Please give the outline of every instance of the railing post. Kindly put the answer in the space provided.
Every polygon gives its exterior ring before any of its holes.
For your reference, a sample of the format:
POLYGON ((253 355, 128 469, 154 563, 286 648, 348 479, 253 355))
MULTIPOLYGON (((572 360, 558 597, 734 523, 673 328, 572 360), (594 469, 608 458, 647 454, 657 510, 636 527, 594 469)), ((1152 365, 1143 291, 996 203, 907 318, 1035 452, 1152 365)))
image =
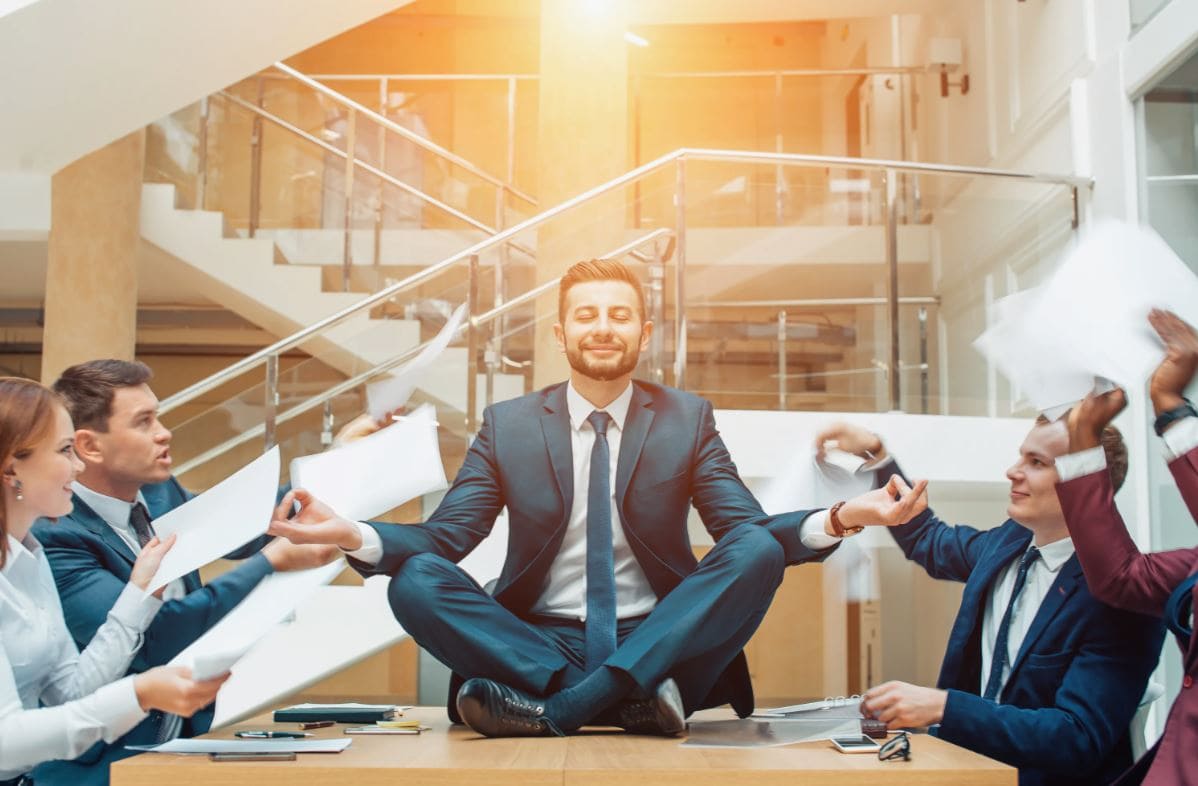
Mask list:
POLYGON ((320 438, 322 447, 327 448, 332 445, 334 437, 334 430, 335 420, 333 410, 332 398, 324 402, 322 416, 322 428, 320 438))
POLYGON ((685 281, 686 259, 686 210, 685 187, 685 158, 679 158, 677 164, 675 198, 675 231, 676 235, 675 266, 675 335, 674 386, 680 389, 685 389, 685 377, 687 357, 687 326, 685 281))
POLYGON ((204 210, 206 206, 208 142, 210 103, 206 95, 199 102, 200 115, 197 139, 197 156, 198 176, 195 208, 198 210, 204 210))
POLYGON ((495 377, 499 363, 494 344, 494 333, 488 325, 489 335, 485 342, 484 349, 485 381, 485 387, 484 406, 489 406, 494 403, 494 389, 495 377))
MULTIPOLYGON (((373 264, 377 267, 381 265, 381 234, 383 227, 386 193, 386 182, 380 179, 377 185, 377 202, 374 213, 373 242, 373 264)), ((387 129, 379 123, 378 132, 378 153, 379 169, 387 173, 387 129)), ((385 76, 380 79, 379 84, 380 115, 387 118, 389 83, 389 79, 385 76)))
POLYGON ((467 392, 465 420, 466 440, 468 448, 477 430, 477 382, 478 370, 479 328, 476 321, 478 310, 479 260, 478 254, 472 254, 468 261, 467 316, 467 392))
POLYGON ((887 308, 889 328, 889 348, 887 366, 888 370, 889 406, 891 411, 901 411, 901 391, 899 325, 899 299, 897 224, 897 172, 888 168, 883 170, 883 209, 885 237, 885 259, 887 271, 887 308))
POLYGON ((919 332, 920 372, 921 400, 921 413, 928 414, 929 384, 928 343, 928 312, 926 307, 921 306, 918 310, 919 332))
MULTIPOLYGON (((251 124, 251 172, 248 234, 250 238, 254 237, 260 221, 260 198, 263 125, 261 116, 256 114, 251 124)), ((262 77, 257 78, 257 106, 262 109, 264 105, 264 83, 262 77)))
POLYGON ((648 294, 649 300, 647 304, 648 318, 654 323, 655 329, 650 339, 649 352, 650 378, 658 384, 665 384, 664 352, 665 342, 664 332, 665 326, 664 291, 665 265, 661 243, 656 241, 653 246, 654 257, 649 266, 649 281, 648 294))
MULTIPOLYGON (((775 136, 775 149, 776 153, 782 153, 784 145, 782 125, 783 111, 783 76, 781 72, 776 72, 774 76, 774 114, 775 136)), ((783 225, 785 210, 785 178, 783 166, 779 163, 775 167, 775 221, 777 226, 783 225)))
POLYGON ((343 275, 342 290, 347 293, 350 289, 350 278, 352 270, 352 240, 353 218, 353 203, 356 143, 356 114, 355 110, 348 110, 345 138, 346 152, 344 186, 345 190, 344 199, 344 224, 342 269, 343 275))
POLYGON ((778 402, 779 410, 785 411, 787 407, 787 321, 787 314, 785 310, 780 310, 777 316, 777 355, 778 377, 778 402))
POLYGON ((279 358, 278 354, 271 354, 266 358, 264 392, 265 415, 264 420, 264 433, 265 449, 269 450, 277 444, 276 426, 278 407, 280 398, 278 388, 279 369, 278 364, 279 358))

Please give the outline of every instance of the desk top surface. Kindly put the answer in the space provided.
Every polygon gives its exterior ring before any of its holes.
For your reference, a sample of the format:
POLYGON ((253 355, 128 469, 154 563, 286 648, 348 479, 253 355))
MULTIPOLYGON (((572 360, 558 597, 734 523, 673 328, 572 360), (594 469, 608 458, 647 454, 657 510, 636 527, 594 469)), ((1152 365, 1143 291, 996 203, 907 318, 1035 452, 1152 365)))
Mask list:
MULTIPOLYGON (((354 735, 352 746, 341 754, 301 754, 292 762, 211 762, 207 757, 142 754, 112 765, 112 786, 262 784, 312 784, 345 781, 360 786, 422 782, 446 785, 487 783, 496 786, 577 786, 661 784, 704 786, 751 780, 754 786, 793 785, 796 772, 803 772, 803 784, 837 784, 876 783, 930 786, 1015 786, 1017 770, 928 735, 911 735, 911 761, 880 762, 874 754, 841 754, 828 742, 801 743, 778 748, 724 749, 679 747, 680 740, 638 736, 603 730, 560 738, 485 739, 463 726, 450 726, 444 708, 418 707, 405 712, 405 718, 418 720, 432 729, 419 735, 354 735)), ((229 740, 238 729, 297 729, 296 724, 275 724, 267 714, 208 735, 229 740)), ((728 709, 699 712, 692 721, 733 718, 728 709)), ((344 725, 313 731, 316 737, 342 737, 344 725)))

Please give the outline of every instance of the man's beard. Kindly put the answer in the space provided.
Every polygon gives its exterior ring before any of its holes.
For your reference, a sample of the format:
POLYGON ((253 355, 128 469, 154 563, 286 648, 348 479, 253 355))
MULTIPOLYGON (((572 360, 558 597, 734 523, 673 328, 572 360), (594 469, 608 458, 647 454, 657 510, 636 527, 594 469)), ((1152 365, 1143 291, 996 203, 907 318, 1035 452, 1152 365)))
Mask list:
POLYGON ((605 362, 598 362, 588 361, 581 348, 568 349, 566 354, 568 362, 571 368, 589 378, 599 381, 609 381, 630 373, 635 370, 639 360, 639 346, 629 347, 625 346, 621 354, 616 359, 605 362))

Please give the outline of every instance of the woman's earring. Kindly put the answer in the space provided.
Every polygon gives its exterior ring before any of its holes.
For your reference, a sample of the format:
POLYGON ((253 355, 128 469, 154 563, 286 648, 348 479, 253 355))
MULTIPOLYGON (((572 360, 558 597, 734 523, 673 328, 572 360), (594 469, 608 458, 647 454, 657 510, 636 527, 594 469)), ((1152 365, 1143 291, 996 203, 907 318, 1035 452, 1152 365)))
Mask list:
POLYGON ((15 496, 17 501, 23 501, 24 497, 22 492, 23 490, 21 482, 18 478, 14 482, 14 486, 15 496))

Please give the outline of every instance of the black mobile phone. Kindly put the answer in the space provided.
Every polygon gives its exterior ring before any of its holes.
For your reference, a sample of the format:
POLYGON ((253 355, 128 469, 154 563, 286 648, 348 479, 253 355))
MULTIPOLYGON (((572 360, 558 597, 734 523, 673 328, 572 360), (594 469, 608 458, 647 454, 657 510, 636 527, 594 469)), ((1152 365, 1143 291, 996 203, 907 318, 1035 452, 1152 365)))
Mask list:
POLYGON ((215 762, 275 761, 296 761, 296 752, 280 751, 278 752, 211 753, 209 758, 215 762))

